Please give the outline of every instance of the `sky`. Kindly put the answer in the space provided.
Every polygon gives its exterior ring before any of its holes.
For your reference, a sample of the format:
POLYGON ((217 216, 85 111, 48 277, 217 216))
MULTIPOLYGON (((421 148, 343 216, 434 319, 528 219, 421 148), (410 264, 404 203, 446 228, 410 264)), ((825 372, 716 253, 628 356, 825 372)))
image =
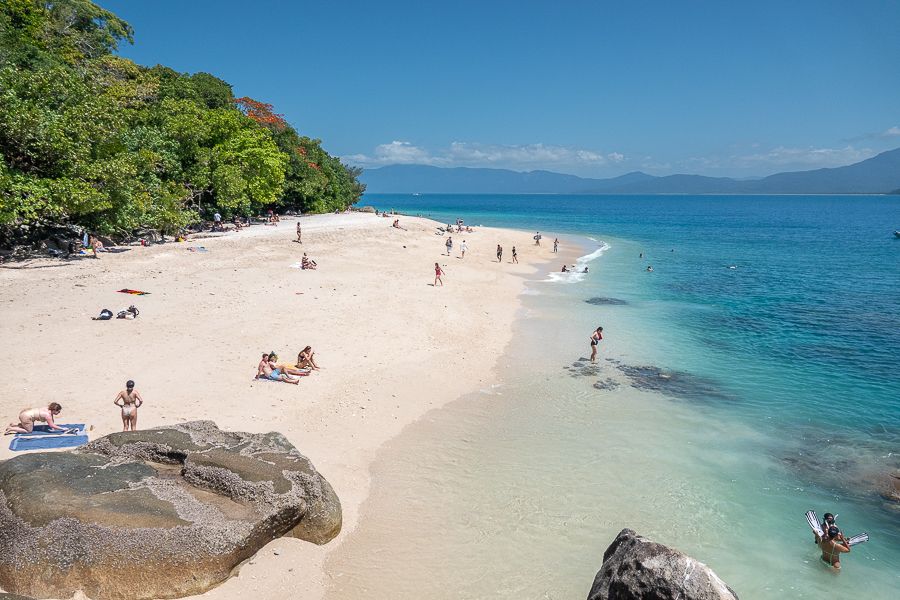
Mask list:
POLYGON ((707 0, 481 1, 304 0, 94 0, 135 27, 134 45, 122 44, 120 54, 144 65, 163 64, 183 72, 209 72, 233 84, 235 94, 271 103, 303 134, 321 139, 325 148, 346 162, 370 168, 401 163, 555 171, 593 177, 607 177, 638 170, 658 175, 681 173, 742 177, 849 164, 900 145, 900 0, 707 0))

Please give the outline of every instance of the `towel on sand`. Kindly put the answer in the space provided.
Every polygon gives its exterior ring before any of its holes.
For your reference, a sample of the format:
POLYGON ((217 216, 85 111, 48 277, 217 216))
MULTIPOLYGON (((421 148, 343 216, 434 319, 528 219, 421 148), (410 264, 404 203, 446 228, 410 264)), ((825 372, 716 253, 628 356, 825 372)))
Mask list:
POLYGON ((118 290, 119 293, 124 293, 134 295, 146 295, 150 294, 147 292, 136 290, 126 288, 124 289, 118 290))

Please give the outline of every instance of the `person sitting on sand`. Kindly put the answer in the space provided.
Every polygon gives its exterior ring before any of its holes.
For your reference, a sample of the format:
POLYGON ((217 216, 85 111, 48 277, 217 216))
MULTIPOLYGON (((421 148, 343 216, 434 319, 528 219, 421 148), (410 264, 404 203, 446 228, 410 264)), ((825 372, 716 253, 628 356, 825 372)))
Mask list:
POLYGON ((822 551, 821 559, 832 567, 837 570, 841 569, 840 556, 843 553, 847 553, 851 551, 851 547, 837 527, 832 525, 826 532, 827 537, 823 538, 819 544, 822 551))
POLYGON ((241 231, 243 227, 242 223, 237 215, 235 215, 232 220, 234 226, 236 231, 241 231))
POLYGON ((263 354, 263 358, 258 366, 257 379, 266 379, 274 381, 281 381, 294 384, 299 384, 299 379, 293 378, 282 372, 270 362, 271 356, 270 354, 263 354))
POLYGON ((319 366, 315 363, 314 356, 315 353, 310 346, 308 345, 298 354, 296 366, 298 368, 309 368, 319 370, 319 366))
POLYGON ((61 413, 62 406, 54 401, 45 407, 26 409, 19 414, 19 423, 10 423, 3 435, 22 433, 31 433, 36 422, 45 422, 49 428, 54 431, 64 432, 66 430, 55 424, 54 417, 61 413))
POLYGON ((137 408, 143 404, 143 400, 139 392, 135 389, 135 382, 129 379, 126 383, 126 388, 118 393, 114 400, 114 404, 121 408, 121 415, 123 423, 123 431, 135 431, 137 422, 137 408))
POLYGON ((317 267, 317 263, 313 260, 308 258, 304 251, 301 261, 301 269, 306 270, 315 270, 317 267))

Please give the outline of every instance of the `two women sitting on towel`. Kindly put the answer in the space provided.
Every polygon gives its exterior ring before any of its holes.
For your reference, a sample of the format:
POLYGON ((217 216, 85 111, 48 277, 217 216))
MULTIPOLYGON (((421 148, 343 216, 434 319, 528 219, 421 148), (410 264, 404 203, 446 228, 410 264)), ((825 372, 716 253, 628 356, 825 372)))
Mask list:
POLYGON ((19 423, 10 423, 3 435, 21 433, 31 433, 36 422, 45 422, 51 430, 61 432, 67 431, 54 423, 54 417, 60 414, 62 409, 61 405, 55 402, 51 402, 48 406, 28 409, 23 410, 19 415, 19 423))
POLYGON ((306 270, 315 270, 317 267, 317 263, 313 260, 307 257, 306 253, 303 254, 301 261, 301 269, 306 270))

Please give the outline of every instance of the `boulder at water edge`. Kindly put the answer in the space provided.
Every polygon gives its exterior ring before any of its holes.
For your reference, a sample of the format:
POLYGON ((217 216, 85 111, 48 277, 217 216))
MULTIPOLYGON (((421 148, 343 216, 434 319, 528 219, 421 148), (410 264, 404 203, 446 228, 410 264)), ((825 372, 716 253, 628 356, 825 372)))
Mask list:
POLYGON ((68 598, 80 589, 90 598, 117 599, 173 598, 201 593, 226 579, 233 569, 274 538, 291 535, 320 545, 332 539, 341 528, 341 505, 330 485, 280 433, 252 434, 220 431, 212 421, 198 421, 170 427, 112 434, 90 443, 74 452, 26 454, 0 463, 0 589, 37 598, 68 598))
POLYGON ((623 529, 605 552, 603 565, 597 574, 587 600, 737 600, 737 595, 707 566, 680 552, 658 543, 645 539, 629 529, 623 529))

